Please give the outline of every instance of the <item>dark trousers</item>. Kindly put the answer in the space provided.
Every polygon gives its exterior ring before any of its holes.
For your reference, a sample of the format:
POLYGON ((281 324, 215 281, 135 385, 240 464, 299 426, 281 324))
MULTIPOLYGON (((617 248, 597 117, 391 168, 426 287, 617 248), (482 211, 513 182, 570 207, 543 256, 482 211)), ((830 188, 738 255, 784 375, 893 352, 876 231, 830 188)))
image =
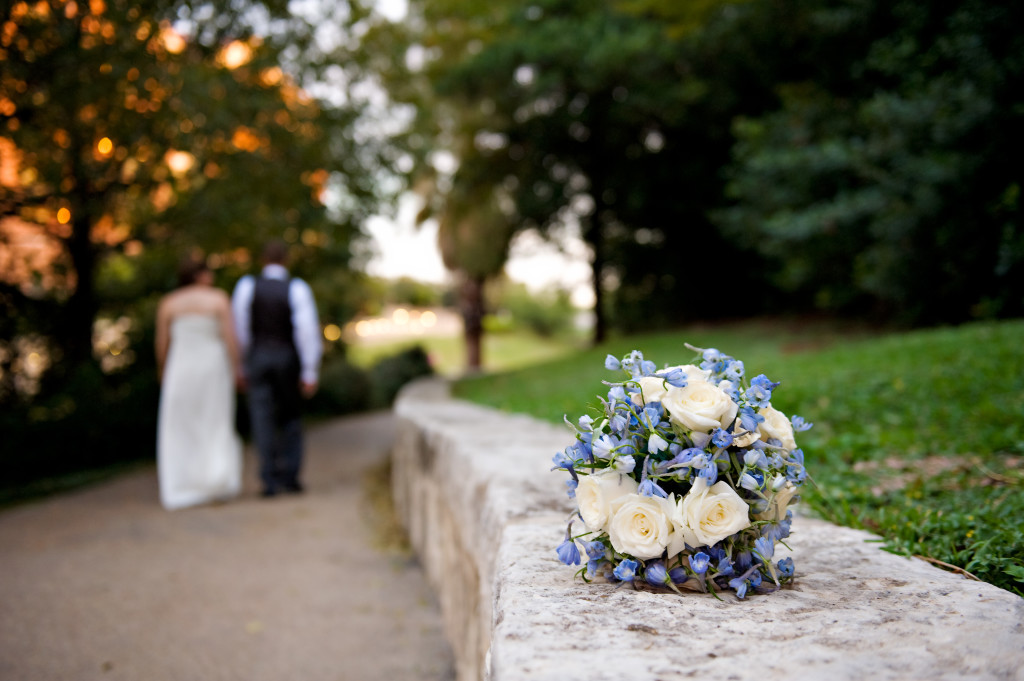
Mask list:
POLYGON ((299 489, 299 476, 303 455, 303 435, 301 423, 301 396, 299 384, 299 362, 294 350, 289 347, 268 347, 255 346, 250 350, 247 361, 248 400, 252 438, 260 458, 260 478, 266 493, 299 489))

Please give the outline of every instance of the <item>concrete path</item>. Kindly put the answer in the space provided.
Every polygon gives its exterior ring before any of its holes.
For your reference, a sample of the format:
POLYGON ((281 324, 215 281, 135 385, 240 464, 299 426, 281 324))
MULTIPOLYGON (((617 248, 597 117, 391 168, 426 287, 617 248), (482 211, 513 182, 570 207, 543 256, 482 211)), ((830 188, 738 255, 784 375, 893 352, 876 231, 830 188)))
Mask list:
POLYGON ((443 636, 436 600, 420 569, 409 555, 383 546, 363 484, 366 472, 385 460, 393 439, 393 416, 384 412, 341 419, 308 429, 305 495, 264 500, 257 496, 254 456, 247 454, 243 497, 227 504, 166 513, 159 504, 154 467, 97 486, 0 513, 0 679, 12 681, 171 681, 290 681, 446 681, 454 678, 451 652, 443 636))

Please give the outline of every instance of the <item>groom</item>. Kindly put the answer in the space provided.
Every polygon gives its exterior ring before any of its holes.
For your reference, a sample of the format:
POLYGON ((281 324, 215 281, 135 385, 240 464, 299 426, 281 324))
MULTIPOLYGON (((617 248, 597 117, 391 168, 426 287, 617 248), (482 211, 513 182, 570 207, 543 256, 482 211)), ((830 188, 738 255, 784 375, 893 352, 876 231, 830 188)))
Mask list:
POLYGON ((322 347, 318 314, 311 289, 303 280, 290 277, 287 268, 288 247, 283 241, 272 241, 263 250, 263 269, 259 276, 246 275, 237 283, 232 296, 232 309, 240 348, 244 357, 252 436, 259 455, 263 497, 271 497, 281 492, 298 493, 303 491, 299 476, 303 455, 303 436, 300 417, 302 399, 312 397, 317 389, 322 347))

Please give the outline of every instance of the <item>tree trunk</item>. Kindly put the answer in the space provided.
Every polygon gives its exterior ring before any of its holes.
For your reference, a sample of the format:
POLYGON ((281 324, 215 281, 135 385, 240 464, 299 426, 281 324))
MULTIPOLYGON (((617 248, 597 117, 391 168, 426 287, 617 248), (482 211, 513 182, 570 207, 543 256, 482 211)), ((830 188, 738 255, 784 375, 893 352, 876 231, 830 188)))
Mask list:
POLYGON ((464 337, 467 369, 472 372, 481 370, 482 365, 482 348, 484 305, 483 291, 485 278, 466 275, 460 289, 460 305, 464 326, 464 337))
POLYGON ((75 287, 67 303, 60 328, 58 341, 63 347, 65 355, 64 362, 69 369, 92 359, 92 330, 98 307, 95 292, 95 277, 96 251, 90 238, 91 217, 84 206, 72 206, 73 224, 72 233, 66 243, 75 274, 75 287))

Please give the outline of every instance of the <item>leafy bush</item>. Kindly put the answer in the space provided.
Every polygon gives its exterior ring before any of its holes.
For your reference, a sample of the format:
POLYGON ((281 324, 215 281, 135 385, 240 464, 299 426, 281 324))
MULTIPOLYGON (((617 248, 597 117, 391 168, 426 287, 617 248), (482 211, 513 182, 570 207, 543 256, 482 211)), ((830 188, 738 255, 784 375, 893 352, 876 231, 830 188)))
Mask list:
POLYGON ((370 382, 372 386, 373 405, 382 408, 390 406, 401 388, 410 381, 421 376, 431 375, 433 372, 428 355, 422 347, 418 345, 381 360, 370 370, 370 382))

